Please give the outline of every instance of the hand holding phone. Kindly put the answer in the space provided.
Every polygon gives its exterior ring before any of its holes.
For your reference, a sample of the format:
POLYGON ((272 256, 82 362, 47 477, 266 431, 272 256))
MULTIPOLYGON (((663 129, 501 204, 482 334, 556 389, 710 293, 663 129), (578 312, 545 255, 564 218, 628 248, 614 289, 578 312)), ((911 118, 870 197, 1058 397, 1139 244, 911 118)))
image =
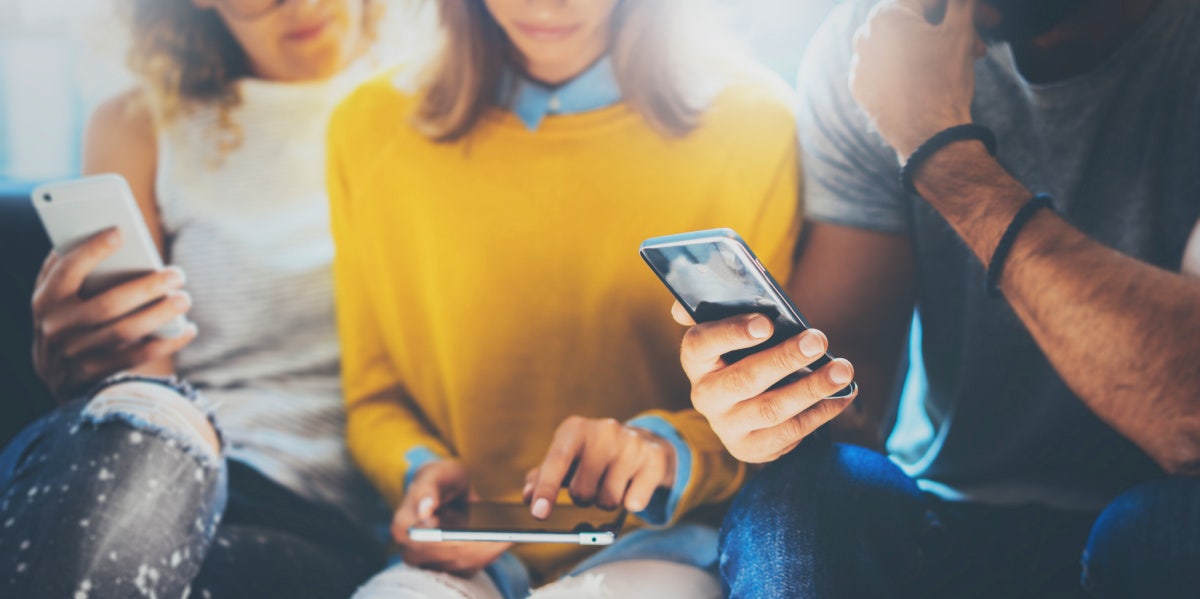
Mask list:
POLYGON ((730 229, 718 229, 650 239, 643 243, 640 254, 677 299, 685 314, 676 316, 683 324, 697 323, 684 337, 681 359, 693 387, 692 403, 708 420, 729 451, 740 460, 755 463, 772 461, 792 450, 803 439, 845 409, 858 394, 850 363, 827 354, 828 339, 810 326, 742 239, 730 229))
POLYGON ((413 478, 401 503, 394 515, 391 532, 400 549, 404 562, 411 565, 469 577, 492 563, 512 546, 512 542, 470 542, 437 536, 438 542, 429 542, 432 531, 440 531, 443 524, 454 526, 455 522, 443 522, 457 510, 464 508, 473 499, 466 469, 460 461, 447 459, 432 462, 422 467, 413 478))
POLYGON ((124 180, 112 175, 44 185, 34 191, 32 200, 55 248, 44 264, 37 281, 32 302, 35 328, 34 360, 37 373, 59 400, 66 400, 107 375, 135 367, 172 354, 193 340, 197 330, 183 318, 192 302, 183 290, 184 276, 178 268, 164 268, 124 180))

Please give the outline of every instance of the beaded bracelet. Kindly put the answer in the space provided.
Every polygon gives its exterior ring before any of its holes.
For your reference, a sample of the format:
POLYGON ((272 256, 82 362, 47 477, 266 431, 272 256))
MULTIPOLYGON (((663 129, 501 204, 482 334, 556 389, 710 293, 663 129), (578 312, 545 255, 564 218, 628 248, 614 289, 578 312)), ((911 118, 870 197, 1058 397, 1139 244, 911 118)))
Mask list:
POLYGON ((986 276, 985 287, 987 294, 991 297, 1000 297, 1001 293, 998 286, 1007 258, 1020 231, 1038 211, 1045 208, 1053 210, 1051 196, 1044 193, 1039 193, 1026 202, 1013 218, 999 241, 988 265, 986 276))
POLYGON ((901 182, 905 190, 914 195, 919 195, 914 184, 914 177, 917 169, 934 154, 946 146, 957 141, 976 140, 984 144, 988 150, 990 154, 994 155, 996 150, 996 139, 994 133, 987 127, 972 123, 950 127, 936 134, 919 146, 910 156, 901 170, 901 182))

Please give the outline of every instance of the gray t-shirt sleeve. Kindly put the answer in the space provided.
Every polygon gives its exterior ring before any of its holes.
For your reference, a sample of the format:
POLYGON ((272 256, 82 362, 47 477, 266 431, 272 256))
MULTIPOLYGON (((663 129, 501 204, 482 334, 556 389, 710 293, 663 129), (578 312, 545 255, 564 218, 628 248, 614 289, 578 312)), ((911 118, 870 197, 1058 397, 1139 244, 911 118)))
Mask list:
POLYGON ((836 6, 811 41, 801 66, 798 84, 799 97, 798 124, 804 162, 806 218, 822 222, 882 232, 907 234, 909 230, 909 200, 899 181, 899 166, 896 154, 880 137, 852 97, 849 87, 849 77, 854 33, 869 12, 871 1, 850 1, 836 6))

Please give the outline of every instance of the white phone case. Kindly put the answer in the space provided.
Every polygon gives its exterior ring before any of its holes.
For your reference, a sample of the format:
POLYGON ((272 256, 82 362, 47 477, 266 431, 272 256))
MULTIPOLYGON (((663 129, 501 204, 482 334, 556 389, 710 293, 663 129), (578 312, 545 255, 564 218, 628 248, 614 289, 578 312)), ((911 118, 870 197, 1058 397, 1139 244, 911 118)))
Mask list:
MULTIPOLYGON (((32 192, 31 199, 56 253, 63 255, 87 239, 104 230, 115 227, 121 231, 123 244, 113 255, 101 262, 84 283, 81 291, 84 297, 90 297, 119 284, 149 273, 162 270, 164 266, 126 181, 119 175, 107 174, 41 185, 32 192)), ((154 332, 157 337, 172 338, 185 333, 187 321, 181 316, 154 332)))

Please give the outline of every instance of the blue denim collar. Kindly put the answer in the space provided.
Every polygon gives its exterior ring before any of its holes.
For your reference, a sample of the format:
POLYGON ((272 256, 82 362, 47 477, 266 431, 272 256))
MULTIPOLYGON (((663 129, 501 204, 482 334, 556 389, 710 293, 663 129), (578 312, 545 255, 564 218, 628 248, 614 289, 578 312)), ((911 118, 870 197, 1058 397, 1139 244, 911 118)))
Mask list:
POLYGON ((537 131, 546 116, 582 113, 611 106, 621 101, 621 93, 609 58, 605 56, 575 78, 553 89, 508 70, 502 76, 499 96, 502 104, 515 114, 530 131, 537 131))

